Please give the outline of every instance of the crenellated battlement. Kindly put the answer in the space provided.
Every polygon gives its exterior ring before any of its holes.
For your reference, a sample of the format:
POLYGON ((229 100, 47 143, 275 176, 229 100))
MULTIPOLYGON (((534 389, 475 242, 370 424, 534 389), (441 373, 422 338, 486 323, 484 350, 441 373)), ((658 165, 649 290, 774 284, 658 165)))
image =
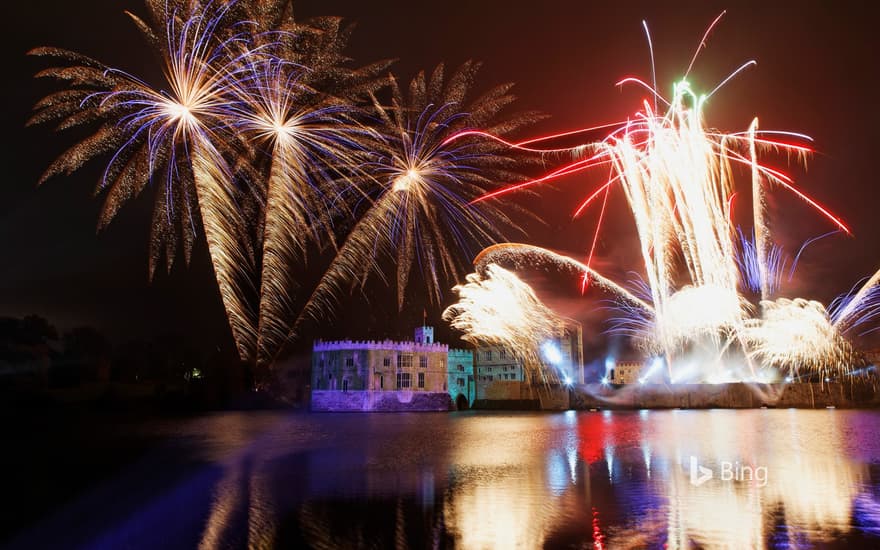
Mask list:
POLYGON ((429 344, 410 341, 404 341, 384 340, 380 341, 374 340, 342 340, 330 341, 316 340, 313 344, 313 352, 330 351, 368 350, 393 351, 415 353, 446 353, 449 349, 447 344, 433 343, 429 344))
POLYGON ((470 349, 465 349, 449 348, 448 353, 449 357, 468 357, 473 358, 474 352, 470 349))

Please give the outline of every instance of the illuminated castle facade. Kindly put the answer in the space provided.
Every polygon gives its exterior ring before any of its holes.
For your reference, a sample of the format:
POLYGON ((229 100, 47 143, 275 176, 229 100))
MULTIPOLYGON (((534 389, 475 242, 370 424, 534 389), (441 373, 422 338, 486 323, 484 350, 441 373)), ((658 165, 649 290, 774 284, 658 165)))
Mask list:
POLYGON ((433 326, 416 327, 413 341, 316 341, 313 346, 311 387, 312 391, 312 408, 316 410, 443 410, 451 407, 466 408, 471 406, 475 397, 473 370, 473 355, 470 350, 450 349, 447 345, 435 342, 433 326))

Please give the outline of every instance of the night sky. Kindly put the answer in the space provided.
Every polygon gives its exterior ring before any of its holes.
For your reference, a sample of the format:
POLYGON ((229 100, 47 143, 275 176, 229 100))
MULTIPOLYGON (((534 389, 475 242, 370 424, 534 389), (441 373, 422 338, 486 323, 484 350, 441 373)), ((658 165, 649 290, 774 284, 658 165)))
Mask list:
MULTIPOLYGON (((546 111, 552 117, 523 134, 522 138, 624 119, 638 109, 645 92, 633 87, 619 89, 613 84, 626 75, 650 78, 650 60, 640 20, 647 19, 653 36, 659 88, 666 94, 685 68, 707 25, 725 8, 728 12, 696 64, 691 80, 696 89, 709 90, 746 59, 759 62, 715 95, 707 107, 707 125, 730 131, 745 130, 757 114, 762 128, 796 130, 814 136, 818 151, 807 168, 790 167, 800 187, 843 217, 853 229, 854 238, 832 237, 811 246, 804 256, 790 292, 826 302, 880 266, 876 164, 880 143, 876 102, 880 73, 880 33, 866 3, 796 2, 628 2, 457 0, 438 2, 299 0, 294 5, 300 20, 315 15, 341 15, 358 24, 348 53, 362 64, 384 58, 397 58, 393 71, 405 79, 444 60, 450 68, 469 58, 485 62, 476 89, 514 81, 521 108, 546 111)), ((36 189, 37 178, 56 155, 74 143, 75 135, 55 135, 49 127, 24 128, 31 105, 53 86, 31 78, 45 64, 24 55, 31 47, 53 45, 75 50, 159 83, 159 66, 123 10, 145 14, 139 0, 90 0, 86 1, 14 2, 5 7, 4 51, 9 69, 4 79, 3 180, 0 195, 0 315, 41 314, 63 329, 82 324, 96 325, 117 341, 173 330, 188 334, 202 350, 229 344, 231 340, 203 240, 189 269, 180 261, 170 275, 160 272, 152 284, 147 281, 148 229, 152 201, 149 191, 123 209, 108 229, 96 236, 96 222, 101 201, 91 195, 103 166, 96 162, 70 177, 54 179, 36 189)), ((527 240, 582 257, 592 236, 597 211, 572 221, 577 198, 586 196, 604 174, 566 179, 535 202, 535 211, 549 224, 527 240)), ((793 254, 802 241, 834 228, 782 189, 771 194, 771 227, 777 241, 793 254)), ((611 214, 599 250, 599 267, 617 278, 640 266, 633 254, 634 231, 620 194, 610 202, 611 214)), ((350 314, 357 306, 344 305, 337 326, 320 330, 360 337, 380 335, 405 336, 413 315, 421 319, 421 305, 411 306, 409 318, 393 320, 393 312, 377 319, 369 330, 350 314)), ((598 302, 571 291, 543 294, 547 300, 586 320, 598 302)))

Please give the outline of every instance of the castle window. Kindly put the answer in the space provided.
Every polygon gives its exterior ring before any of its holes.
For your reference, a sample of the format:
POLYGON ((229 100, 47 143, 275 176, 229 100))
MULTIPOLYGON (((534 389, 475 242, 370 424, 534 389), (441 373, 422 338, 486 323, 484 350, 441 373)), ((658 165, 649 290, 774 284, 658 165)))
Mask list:
POLYGON ((383 358, 383 366, 386 367, 390 367, 391 365, 391 358, 387 356, 383 358))
POLYGON ((487 350, 486 352, 485 350, 485 357, 486 361, 491 361, 492 359, 492 352, 491 350, 487 350))
POLYGON ((397 373, 397 388, 400 389, 410 388, 412 386, 411 377, 411 373, 397 373))
POLYGON ((460 364, 458 365, 457 366, 457 370, 460 372, 464 372, 464 366, 460 364))
POLYGON ((423 389, 425 386, 425 373, 419 371, 418 376, 418 387, 423 389))
POLYGON ((398 354, 397 359, 397 368, 412 368, 412 354, 398 354))
POLYGON ((384 375, 380 375, 379 380, 379 385, 380 389, 384 389, 384 375))
POLYGON ((342 390, 343 392, 347 392, 349 388, 349 380, 347 379, 343 379, 342 386, 342 390))
POLYGON ((428 357, 424 355, 420 355, 422 356, 419 356, 419 363, 421 368, 427 368, 428 364, 428 357))
POLYGON ((457 378, 457 385, 461 387, 463 387, 465 384, 464 378, 457 378))
POLYGON ((506 350, 503 349, 499 351, 499 355, 500 359, 505 360, 507 355, 506 350))
POLYGON ((352 357, 347 357, 346 360, 346 367, 353 367, 354 365, 354 358, 352 357))

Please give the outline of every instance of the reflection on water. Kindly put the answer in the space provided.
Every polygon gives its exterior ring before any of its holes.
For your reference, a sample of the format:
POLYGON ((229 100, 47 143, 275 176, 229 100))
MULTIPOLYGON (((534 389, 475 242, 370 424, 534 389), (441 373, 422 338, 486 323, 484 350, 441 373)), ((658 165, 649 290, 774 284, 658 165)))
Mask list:
POLYGON ((595 547, 742 548, 880 545, 880 481, 870 465, 880 462, 880 415, 873 412, 839 411, 752 410, 748 411, 674 411, 419 415, 317 415, 287 419, 225 462, 222 479, 217 483, 200 547, 299 545, 318 547, 445 547, 478 548, 595 547), (766 481, 720 479, 727 462, 732 472, 766 467, 766 481), (693 456, 715 476, 701 485, 692 483, 689 460, 693 456), (301 429, 316 437, 303 439, 301 429))
POLYGON ((832 410, 669 411, 632 412, 357 414, 289 414, 281 412, 220 413, 186 421, 151 421, 139 427, 142 437, 166 442, 150 455, 17 536, 10 548, 270 548, 671 548, 880 548, 880 412, 832 410), (744 475, 766 467, 766 484, 744 475), (722 479, 724 472, 737 472, 737 479, 722 479))

